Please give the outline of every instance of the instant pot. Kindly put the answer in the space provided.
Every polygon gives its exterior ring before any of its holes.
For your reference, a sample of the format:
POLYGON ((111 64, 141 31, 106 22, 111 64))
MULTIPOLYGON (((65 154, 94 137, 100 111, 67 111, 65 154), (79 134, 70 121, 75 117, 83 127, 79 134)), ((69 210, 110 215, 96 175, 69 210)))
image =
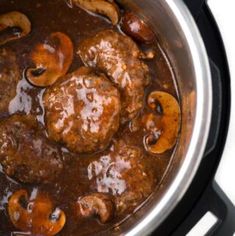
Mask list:
POLYGON ((124 235, 186 235, 207 212, 211 212, 217 218, 217 222, 207 234, 224 236, 231 235, 235 232, 235 208, 215 182, 214 177, 223 152, 228 129, 230 113, 230 78, 226 55, 219 30, 205 0, 135 0, 131 1, 125 0, 118 0, 123 4, 143 17, 152 27, 158 36, 160 43, 166 50, 175 71, 181 98, 182 118, 181 136, 170 168, 160 187, 135 214, 119 226, 124 235))
POLYGON ((157 235, 161 236, 174 235, 187 235, 190 231, 205 214, 211 212, 217 220, 213 226, 206 235, 227 236, 233 235, 235 231, 235 208, 214 180, 215 174, 222 155, 226 140, 230 116, 230 78, 226 55, 219 30, 205 0, 115 0, 128 10, 129 9, 142 18, 154 31, 172 66, 177 82, 179 93, 181 109, 181 131, 172 160, 164 177, 158 187, 138 209, 121 223, 104 232, 98 234, 103 235, 125 235, 130 236, 157 235))

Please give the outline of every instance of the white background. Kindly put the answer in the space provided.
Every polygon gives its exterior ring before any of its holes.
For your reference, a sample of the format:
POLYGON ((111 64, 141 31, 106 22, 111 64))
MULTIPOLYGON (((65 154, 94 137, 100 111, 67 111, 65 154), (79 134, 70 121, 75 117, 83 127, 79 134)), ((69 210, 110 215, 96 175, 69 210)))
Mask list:
POLYGON ((208 0, 208 3, 215 17, 220 29, 224 42, 229 62, 231 76, 232 98, 232 103, 231 118, 229 132, 227 142, 219 169, 216 178, 217 181, 222 188, 235 205, 235 0, 208 0))

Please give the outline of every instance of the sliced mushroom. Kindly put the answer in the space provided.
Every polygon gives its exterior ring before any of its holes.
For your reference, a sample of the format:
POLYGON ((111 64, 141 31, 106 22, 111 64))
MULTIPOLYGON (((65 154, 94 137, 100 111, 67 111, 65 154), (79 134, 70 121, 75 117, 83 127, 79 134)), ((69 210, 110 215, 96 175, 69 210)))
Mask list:
POLYGON ((121 28, 127 35, 131 37, 137 41, 148 44, 150 44, 154 42, 156 37, 155 36, 154 32, 151 29, 146 23, 133 13, 131 12, 127 12, 123 17, 121 23, 121 28))
POLYGON ((29 34, 31 30, 31 24, 27 16, 21 13, 16 11, 14 11, 1 15, 0 16, 0 31, 4 30, 8 28, 20 28, 21 31, 18 32, 14 34, 10 37, 2 39, 0 39, 0 45, 2 45, 8 42, 16 39, 21 38, 29 34))
POLYGON ((53 204, 47 195, 42 193, 33 192, 30 198, 26 190, 19 190, 12 195, 9 200, 8 207, 8 212, 11 220, 14 226, 18 229, 24 231, 28 231, 34 235, 38 235, 51 236, 55 235, 62 230, 65 223, 66 219, 64 212, 58 208, 53 208, 53 204))
POLYGON ((118 6, 113 2, 115 1, 101 0, 72 0, 74 4, 75 4, 81 7, 86 10, 91 12, 100 14, 105 16, 110 19, 113 25, 114 25, 118 24, 119 20, 120 12, 118 6))
POLYGON ((31 54, 31 58, 34 64, 35 64, 35 68, 29 68, 26 72, 26 76, 30 83, 36 86, 43 87, 49 86, 55 83, 60 77, 65 75, 69 69, 72 62, 73 56, 73 45, 69 37, 63 33, 59 32, 55 32, 57 33, 52 33, 46 41, 37 45, 31 54))
POLYGON ((155 114, 153 113, 147 115, 143 118, 143 122, 145 125, 146 130, 150 132, 150 134, 146 135, 144 139, 145 148, 151 153, 156 154, 161 154, 170 149, 175 145, 178 136, 180 125, 180 108, 178 103, 176 99, 171 95, 165 92, 155 91, 150 94, 148 98, 148 105, 150 109, 156 112, 155 114))
POLYGON ((101 223, 106 223, 112 219, 114 215, 115 210, 115 206, 113 201, 112 196, 109 195, 104 193, 94 193, 89 195, 88 195, 81 198, 77 201, 76 207, 78 215, 83 217, 87 217, 98 216, 101 223))

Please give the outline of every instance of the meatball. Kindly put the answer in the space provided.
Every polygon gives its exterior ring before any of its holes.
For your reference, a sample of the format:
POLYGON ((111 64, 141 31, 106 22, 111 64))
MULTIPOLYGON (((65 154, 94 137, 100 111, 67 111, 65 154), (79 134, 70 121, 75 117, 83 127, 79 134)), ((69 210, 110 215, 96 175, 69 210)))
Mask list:
POLYGON ((120 111, 121 109, 119 92, 107 78, 102 74, 96 74, 88 68, 83 67, 73 73, 62 78, 55 84, 47 90, 44 96, 44 103, 46 114, 46 123, 49 137, 54 140, 63 143, 70 151, 78 153, 85 153, 99 151, 105 148, 110 142, 113 136, 119 128, 120 111))
POLYGON ((106 73, 111 80, 117 85, 120 90, 122 101, 121 122, 124 123, 134 118, 143 106, 144 98, 144 88, 149 82, 149 71, 148 66, 139 59, 142 53, 132 39, 119 33, 109 30, 99 32, 95 37, 84 40, 80 45, 78 49, 78 53, 85 64, 88 66, 96 68, 106 73))
POLYGON ((0 48, 0 86, 1 90, 0 95, 0 113, 4 113, 8 112, 8 107, 11 100, 15 97, 17 84, 20 79, 20 73, 19 68, 16 62, 16 57, 14 53, 10 50, 2 48, 0 48))
POLYGON ((91 187, 93 191, 97 191, 103 193, 109 193, 113 194, 116 198, 116 203, 118 214, 122 213, 127 210, 132 210, 142 202, 151 192, 154 185, 154 180, 153 175, 149 170, 148 172, 144 162, 144 158, 142 150, 139 147, 127 145, 124 141, 118 141, 113 145, 107 153, 101 156, 96 160, 90 163, 88 167, 88 177, 91 182, 91 187))
POLYGON ((8 176, 13 177, 22 182, 27 183, 47 183, 52 181, 61 171, 63 167, 62 154, 55 144, 50 142, 43 134, 37 126, 36 121, 31 116, 27 117, 27 116, 14 115, 8 119, 0 122, 0 162, 2 165, 4 171, 8 176))

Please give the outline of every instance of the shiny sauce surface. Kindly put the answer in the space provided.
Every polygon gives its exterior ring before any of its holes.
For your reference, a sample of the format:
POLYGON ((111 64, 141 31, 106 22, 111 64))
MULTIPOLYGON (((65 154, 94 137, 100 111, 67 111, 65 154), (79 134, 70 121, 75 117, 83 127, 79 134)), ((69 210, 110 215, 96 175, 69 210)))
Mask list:
MULTIPOLYGON (((146 196, 138 202, 122 211, 108 224, 102 224, 95 218, 78 218, 74 213, 73 204, 80 197, 95 191, 113 193, 118 203, 121 195, 127 191, 127 184, 124 179, 120 177, 119 173, 123 171, 131 169, 133 175, 138 175, 137 171, 130 160, 119 157, 123 154, 116 154, 114 145, 110 144, 104 151, 98 153, 86 154, 76 154, 71 152, 62 145, 58 144, 61 150, 65 164, 64 169, 60 175, 53 183, 43 184, 24 184, 10 178, 0 168, 0 235, 9 236, 14 232, 19 232, 10 222, 7 209, 9 197, 16 191, 20 189, 26 189, 30 193, 34 191, 38 191, 47 192, 53 200, 54 204, 65 212, 67 217, 65 227, 57 234, 62 236, 93 235, 97 232, 108 229, 128 216, 146 200, 146 196)), ((80 58, 75 54, 78 45, 85 39, 104 29, 112 29, 119 31, 118 27, 113 26, 104 18, 89 13, 77 7, 72 8, 68 5, 68 1, 58 0, 0 0, 0 15, 12 11, 20 11, 27 15, 32 24, 32 30, 29 36, 8 43, 0 47, 8 48, 16 53, 17 61, 20 68, 21 75, 21 79, 18 83, 15 98, 10 102, 8 114, 0 114, 1 120, 14 114, 31 115, 35 116, 40 126, 45 130, 45 111, 43 105, 42 97, 45 92, 45 88, 38 88, 30 84, 25 77, 25 70, 31 66, 31 61, 29 56, 31 51, 37 43, 41 42, 53 32, 62 32, 69 36, 73 43, 75 49, 73 62, 69 70, 69 73, 84 65, 80 58)), ((128 145, 140 148, 144 154, 141 158, 144 163, 153 183, 151 191, 153 192, 159 185, 167 170, 172 157, 173 150, 168 151, 160 155, 151 155, 146 152, 143 143, 143 133, 142 129, 136 131, 130 126, 134 125, 130 122, 121 126, 113 138, 116 140, 121 140, 128 145)), ((150 47, 154 49, 156 56, 153 60, 147 60, 146 63, 150 68, 151 82, 145 90, 146 97, 151 91, 158 90, 165 91, 176 97, 178 96, 175 78, 168 59, 160 45, 156 44, 150 47)), ((151 46, 137 45, 144 51, 151 46)), ((0 88, 0 93, 4 93, 4 88, 0 88)), ((148 111, 147 105, 142 111, 148 111)))

